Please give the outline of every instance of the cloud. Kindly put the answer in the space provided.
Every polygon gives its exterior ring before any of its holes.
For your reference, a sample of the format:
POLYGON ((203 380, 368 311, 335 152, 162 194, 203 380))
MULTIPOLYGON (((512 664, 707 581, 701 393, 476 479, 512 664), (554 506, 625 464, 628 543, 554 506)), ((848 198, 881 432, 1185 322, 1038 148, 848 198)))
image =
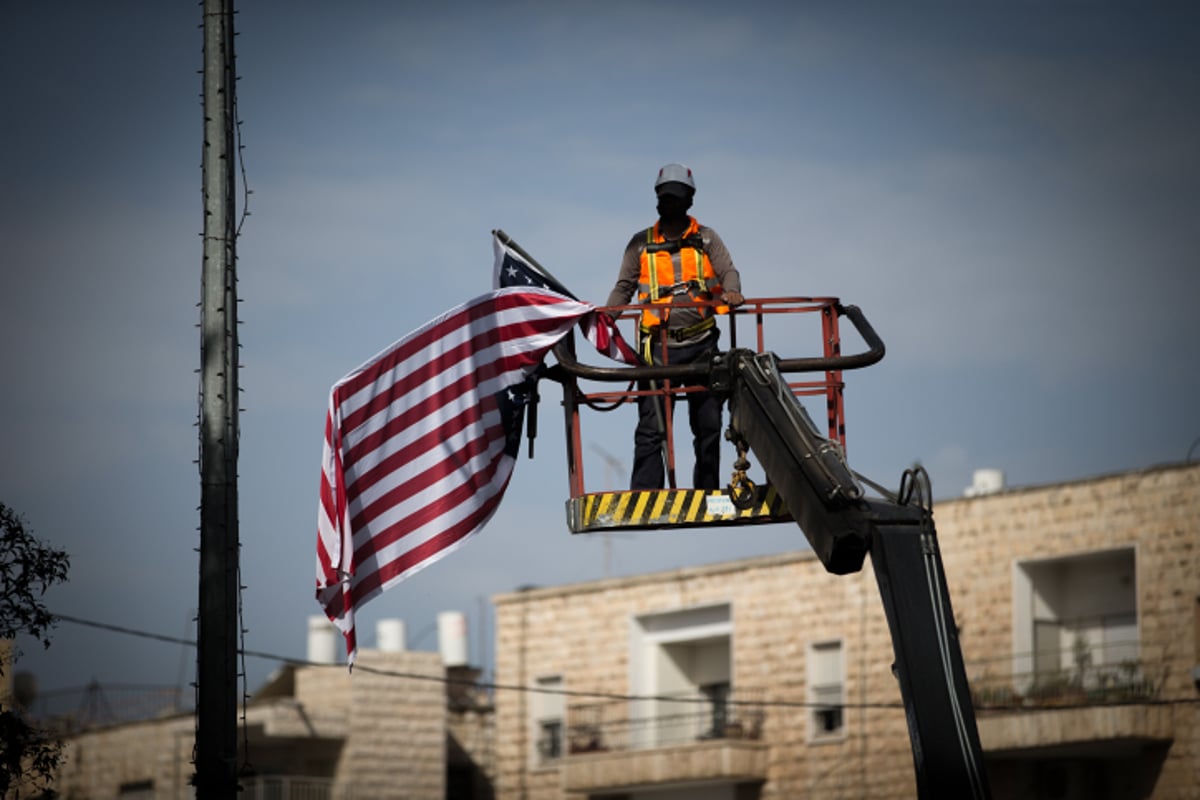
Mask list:
MULTIPOLYGON (((846 376, 852 465, 887 484, 916 458, 930 468, 939 496, 959 494, 975 465, 1005 468, 1014 484, 1069 477, 1174 457, 1195 407, 1196 271, 1197 135, 1194 59, 1156 14, 1076 14, 1023 10, 924 13, 877 4, 741 7, 586 3, 447 9, 440 6, 246 7, 239 16, 239 105, 252 211, 239 242, 242 363, 241 520, 251 646, 300 653, 311 598, 319 438, 330 384, 428 318, 491 287, 490 229, 501 226, 585 299, 604 300, 628 236, 655 218, 649 182, 659 164, 682 159, 698 171, 697 216, 727 240, 750 295, 833 295, 861 306, 889 346, 880 366, 846 376)), ((73 52, 92 40, 84 20, 61 38, 33 37, 44 50, 11 105, 26 109, 0 171, 0 234, 6 261, 1 364, 21 387, 3 400, 10 457, 0 481, 44 532, 80 554, 70 605, 109 588, 113 621, 175 632, 195 602, 195 432, 200 250, 198 23, 195 8, 168 24, 153 52, 119 45, 146 30, 108 13, 106 49, 73 52), (105 121, 103 141, 87 139, 88 119, 105 121), (79 66, 113 72, 79 83, 79 66)), ((618 573, 804 546, 797 529, 634 535, 604 543, 564 532, 564 442, 556 387, 546 385, 535 462, 520 462, 502 512, 474 543, 375 602, 368 615, 404 616, 418 630, 439 610, 529 582, 554 583, 602 576, 607 550, 618 573)), ((100 663, 65 630, 47 686, 94 662, 101 681, 126 673, 129 657, 100 663)), ((628 459, 634 415, 627 408, 585 423, 585 439, 628 459)), ((775 338, 786 355, 815 355, 819 337, 805 325, 775 338)), ((174 678, 178 653, 137 652, 137 669, 174 678)), ((4 31, 8 39, 61 24, 40 18, 4 31)), ((608 480, 588 450, 589 486, 608 480)), ((10 60, 29 49, 0 48, 10 60)), ((844 351, 857 345, 844 325, 844 351)))

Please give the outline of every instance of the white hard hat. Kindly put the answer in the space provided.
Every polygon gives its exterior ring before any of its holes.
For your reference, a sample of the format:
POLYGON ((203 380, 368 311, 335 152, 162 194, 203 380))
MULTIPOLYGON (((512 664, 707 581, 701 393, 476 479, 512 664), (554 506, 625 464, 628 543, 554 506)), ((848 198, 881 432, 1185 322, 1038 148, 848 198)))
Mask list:
POLYGON ((691 169, 684 165, 676 163, 670 163, 659 169, 655 184, 655 191, 671 191, 677 187, 664 185, 677 184, 687 188, 686 192, 681 189, 674 191, 673 193, 690 196, 696 189, 691 169))

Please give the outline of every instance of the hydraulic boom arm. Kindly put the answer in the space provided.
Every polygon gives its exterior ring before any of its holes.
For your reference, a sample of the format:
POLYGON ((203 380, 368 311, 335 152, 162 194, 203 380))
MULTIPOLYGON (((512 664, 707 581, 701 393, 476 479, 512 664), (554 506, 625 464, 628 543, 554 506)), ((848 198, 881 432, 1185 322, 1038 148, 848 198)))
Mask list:
POLYGON ((801 528, 825 568, 836 575, 859 571, 870 553, 892 639, 895 663, 909 731, 920 798, 990 798, 990 792, 929 500, 928 483, 923 471, 906 473, 899 498, 868 499, 855 473, 847 466, 841 444, 822 436, 784 379, 782 373, 849 370, 878 362, 884 354, 883 344, 856 306, 837 306, 837 313, 847 314, 869 347, 863 354, 801 359, 779 359, 772 353, 735 349, 715 355, 709 364, 650 366, 631 368, 597 367, 578 363, 568 341, 555 349, 569 415, 575 411, 577 378, 605 381, 706 379, 710 389, 728 398, 730 413, 729 435, 741 452, 748 448, 760 463, 771 486, 801 528))
POLYGON ((989 794, 977 729, 930 508, 912 502, 914 482, 925 473, 912 473, 902 500, 867 500, 835 443, 821 437, 782 377, 773 354, 729 353, 731 426, 735 436, 743 436, 828 571, 839 575, 860 570, 866 553, 870 553, 893 643, 896 671, 906 712, 920 798, 988 798, 989 794))

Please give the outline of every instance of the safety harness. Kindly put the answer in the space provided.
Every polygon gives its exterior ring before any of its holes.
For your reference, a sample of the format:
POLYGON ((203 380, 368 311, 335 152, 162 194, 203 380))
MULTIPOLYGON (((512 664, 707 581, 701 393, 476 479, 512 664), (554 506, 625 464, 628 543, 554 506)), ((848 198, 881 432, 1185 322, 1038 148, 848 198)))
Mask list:
MULTIPOLYGON (((704 242, 696 219, 691 219, 689 227, 681 239, 656 241, 656 225, 646 229, 646 240, 641 253, 640 300, 649 306, 643 311, 640 328, 644 335, 652 333, 665 323, 669 313, 667 307, 679 296, 692 301, 707 300, 720 291, 720 286, 705 253, 704 242), (668 285, 660 283, 659 276, 660 254, 666 254, 670 259, 674 282, 668 285)), ((705 318, 691 325, 666 331, 668 337, 678 342, 691 338, 715 325, 715 320, 706 308, 697 309, 705 318)), ((718 306, 717 313, 725 313, 727 308, 718 306)))

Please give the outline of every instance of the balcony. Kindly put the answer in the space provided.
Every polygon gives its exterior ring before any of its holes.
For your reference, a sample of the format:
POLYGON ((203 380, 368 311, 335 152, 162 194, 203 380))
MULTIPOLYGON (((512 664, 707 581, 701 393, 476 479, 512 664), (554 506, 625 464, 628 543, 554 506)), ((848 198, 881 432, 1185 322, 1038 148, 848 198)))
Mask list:
POLYGON ((1058 668, 1059 660, 1042 658, 1042 668, 1029 672, 1014 672, 1011 664, 1030 664, 1030 659, 1006 659, 1007 669, 996 662, 967 665, 982 747, 990 754, 1048 749, 1084 754, 1109 752, 1116 748, 1172 740, 1170 709, 1157 704, 1169 667, 1165 658, 1124 660, 1119 663, 1096 663, 1095 654, 1075 649, 1068 660, 1073 666, 1058 668))
POLYGON ((595 792, 679 782, 706 781, 729 783, 760 782, 766 779, 767 748, 761 737, 765 718, 761 692, 727 690, 716 697, 664 696, 647 700, 610 702, 568 707, 565 788, 572 792, 595 792))
POLYGON ((978 711, 997 711, 1032 708, 1076 707, 1112 704, 1144 703, 1157 699, 1169 669, 1164 652, 1148 653, 1133 643, 1120 643, 1108 649, 1088 646, 1077 641, 1071 649, 1039 652, 974 662, 967 665, 973 701, 978 711), (1113 649, 1119 653, 1119 658, 1112 656, 1113 649))
POLYGON ((242 800, 331 800, 333 780, 303 776, 269 775, 265 776, 242 777, 239 782, 241 789, 240 796, 242 800))

